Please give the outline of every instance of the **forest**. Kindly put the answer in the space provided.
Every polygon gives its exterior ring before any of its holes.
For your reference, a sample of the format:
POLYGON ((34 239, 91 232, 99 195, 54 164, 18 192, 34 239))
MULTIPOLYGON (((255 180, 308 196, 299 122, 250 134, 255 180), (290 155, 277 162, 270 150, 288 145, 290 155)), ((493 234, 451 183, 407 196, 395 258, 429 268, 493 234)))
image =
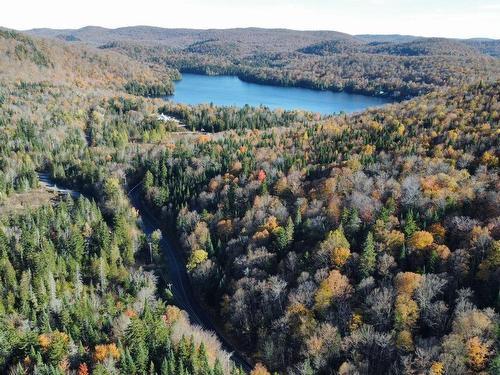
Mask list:
POLYGON ((406 99, 428 93, 444 86, 452 87, 500 76, 500 63, 498 59, 500 44, 498 40, 426 38, 399 36, 376 36, 352 35, 331 31, 300 31, 281 29, 244 28, 240 29, 215 30, 165 29, 138 26, 114 29, 88 27, 76 30, 35 29, 30 31, 31 35, 68 39, 77 39, 76 43, 85 42, 107 51, 117 51, 143 63, 168 66, 182 72, 216 75, 235 75, 245 81, 283 86, 292 86, 406 99))
POLYGON ((220 332, 253 367, 251 375, 284 374, 424 374, 500 374, 500 181, 499 177, 500 91, 497 60, 479 53, 475 44, 412 40, 381 42, 364 40, 356 44, 345 34, 299 33, 286 37, 277 31, 279 51, 264 51, 260 58, 246 54, 269 36, 263 31, 241 31, 235 36, 211 35, 207 44, 195 40, 187 31, 170 45, 131 48, 137 41, 118 39, 106 48, 95 48, 111 41, 108 36, 92 29, 62 39, 59 32, 47 40, 1 29, 0 36, 0 311, 0 372, 8 374, 150 374, 213 375, 246 373, 220 341, 220 332), (220 58, 233 70, 234 59, 252 61, 256 76, 265 72, 298 81, 276 80, 277 84, 305 84, 306 66, 317 66, 321 82, 337 82, 335 67, 339 60, 361 73, 360 91, 382 89, 377 80, 395 83, 382 88, 391 94, 398 90, 415 98, 358 113, 327 116, 298 111, 174 104, 155 97, 172 90, 179 73, 195 60, 201 70, 212 64, 224 70, 220 58), (161 242, 162 236, 172 236, 200 304, 213 318, 218 332, 210 332, 190 322, 189 314, 176 306, 161 242), (140 212, 131 204, 132 188, 152 212, 163 229, 146 236, 140 212), (82 193, 79 198, 45 193, 38 175, 46 172, 54 182, 82 193), (240 47, 244 56, 221 57, 231 42, 252 34, 240 47), (414 78, 403 81, 407 73, 428 77, 426 83, 414 78), (160 114, 172 116, 182 123, 161 119, 160 114), (220 48, 211 57, 209 44, 220 48))
POLYGON ((224 316, 227 328, 240 338, 242 344, 271 369, 288 373, 328 373, 333 367, 343 374, 422 373, 442 374, 498 371, 500 357, 494 355, 498 341, 498 325, 500 254, 498 238, 498 134, 500 87, 498 83, 490 85, 479 84, 348 117, 335 117, 309 124, 258 132, 249 131, 223 139, 201 140, 197 146, 185 145, 168 150, 146 162, 144 188, 147 199, 166 217, 173 214, 186 253, 187 267, 203 298, 224 316))

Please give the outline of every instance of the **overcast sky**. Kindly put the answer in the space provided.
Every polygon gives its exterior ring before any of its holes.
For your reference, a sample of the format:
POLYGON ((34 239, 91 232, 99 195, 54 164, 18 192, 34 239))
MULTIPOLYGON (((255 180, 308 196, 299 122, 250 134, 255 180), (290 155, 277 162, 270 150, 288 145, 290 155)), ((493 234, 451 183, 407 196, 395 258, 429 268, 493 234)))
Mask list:
POLYGON ((4 0, 0 12, 0 26, 17 29, 27 29, 40 27, 59 28, 77 28, 89 25, 94 25, 113 28, 122 26, 147 25, 171 28, 177 27, 198 28, 263 27, 280 27, 304 30, 333 30, 356 34, 368 33, 373 34, 403 34, 467 38, 472 37, 487 37, 500 39, 500 0, 494 0, 228 0, 56 0, 4 0))

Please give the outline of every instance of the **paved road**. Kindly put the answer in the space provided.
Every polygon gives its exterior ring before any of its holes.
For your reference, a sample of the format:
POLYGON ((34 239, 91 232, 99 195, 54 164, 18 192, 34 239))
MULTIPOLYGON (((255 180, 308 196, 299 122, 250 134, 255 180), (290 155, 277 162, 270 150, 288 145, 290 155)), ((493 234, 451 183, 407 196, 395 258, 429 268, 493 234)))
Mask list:
MULTIPOLYGON (((211 331, 216 333, 224 349, 231 354, 231 359, 239 366, 248 373, 252 368, 245 358, 237 352, 224 336, 222 332, 214 325, 210 317, 199 303, 194 295, 192 287, 180 251, 174 249, 168 239, 166 235, 163 235, 160 245, 166 259, 171 284, 175 302, 179 307, 187 312, 191 322, 200 326, 206 330, 211 331)), ((155 230, 160 229, 161 225, 155 217, 145 206, 140 198, 139 189, 128 194, 132 204, 139 212, 143 227, 144 232, 149 236, 155 230)), ((40 173, 39 178, 43 186, 50 190, 65 194, 69 194, 76 198, 81 194, 76 191, 59 187, 53 182, 47 174, 40 173)))
MULTIPOLYGON (((248 373, 252 368, 243 356, 239 354, 227 340, 222 333, 213 323, 210 317, 199 303, 194 295, 193 291, 180 251, 173 248, 166 235, 164 233, 160 244, 165 256, 168 268, 169 276, 175 301, 178 306, 187 312, 192 323, 197 324, 205 329, 216 333, 224 349, 230 353, 233 361, 248 373)), ((130 199, 133 206, 137 209, 142 220, 143 230, 147 235, 160 228, 160 224, 153 214, 145 207, 140 198, 140 195, 137 191, 130 194, 130 199)))

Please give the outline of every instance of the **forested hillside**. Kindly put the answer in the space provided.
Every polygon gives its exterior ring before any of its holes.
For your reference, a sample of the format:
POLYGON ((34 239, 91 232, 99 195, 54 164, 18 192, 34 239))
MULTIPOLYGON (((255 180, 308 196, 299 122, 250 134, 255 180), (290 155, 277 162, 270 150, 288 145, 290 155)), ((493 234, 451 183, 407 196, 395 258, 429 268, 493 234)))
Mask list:
POLYGON ((219 139, 200 139, 197 145, 181 145, 145 163, 144 191, 148 200, 166 215, 181 210, 176 220, 192 278, 209 305, 221 312, 229 332, 243 340, 248 350, 269 367, 289 373, 329 373, 333 368, 343 374, 427 373, 438 374, 460 374, 499 370, 498 343, 498 320, 500 268, 498 172, 500 83, 459 88, 348 117, 335 117, 303 126, 240 133, 219 139))
POLYGON ((267 52, 253 53, 270 34, 264 30, 201 31, 177 30, 164 37, 162 29, 118 30, 110 41, 106 30, 87 28, 78 32, 54 31, 55 40, 41 39, 10 31, 0 30, 0 328, 0 374, 124 374, 199 375, 242 374, 215 335, 189 322, 189 314, 176 307, 176 292, 196 295, 224 341, 255 366, 252 375, 271 374, 498 374, 500 370, 500 202, 499 155, 500 88, 498 60, 483 55, 466 42, 395 37, 374 40, 328 32, 276 32, 267 52), (173 67, 210 73, 248 73, 250 80, 364 92, 409 95, 430 92, 406 101, 350 115, 321 116, 308 112, 177 104, 150 97, 168 91, 177 74, 173 67), (173 289, 165 252, 175 252, 190 276, 187 283, 173 289), (79 199, 44 192, 38 177, 42 171, 58 184, 84 193, 79 199), (144 211, 153 215, 160 229, 145 235, 144 211), (146 202, 140 212, 131 206, 135 199, 146 202), (172 245, 164 246, 163 236, 171 237, 172 245), (158 114, 174 116, 181 124, 158 114), (166 45, 175 35, 176 45, 166 45))
POLYGON ((394 36, 356 36, 330 31, 300 31, 280 29, 260 29, 256 28, 217 30, 168 29, 145 27, 132 27, 113 29, 87 27, 79 30, 59 30, 41 29, 31 30, 31 34, 49 37, 75 39, 109 50, 117 51, 137 60, 149 63, 164 64, 184 72, 193 72, 205 74, 223 74, 236 75, 246 81, 286 86, 298 86, 310 88, 403 98, 418 96, 444 86, 453 86, 500 77, 500 61, 492 56, 498 57, 499 40, 467 40, 394 36))
POLYGON ((65 44, 59 41, 36 39, 14 31, 0 29, 0 63, 2 67, 0 74, 0 81, 39 83, 48 82, 57 85, 70 85, 82 88, 90 87, 102 89, 123 89, 133 94, 144 95, 164 95, 173 93, 173 86, 171 80, 178 77, 177 72, 156 65, 146 66, 115 52, 104 51, 84 46, 77 47, 65 44))
POLYGON ((28 37, 14 32, 2 31, 0 41, 2 67, 0 93, 0 325, 0 373, 13 374, 184 374, 240 374, 215 335, 191 324, 186 313, 175 306, 158 243, 160 231, 149 237, 143 234, 137 212, 130 204, 122 183, 126 165, 139 150, 130 148, 129 140, 148 138, 164 141, 172 126, 157 121, 155 108, 163 102, 137 98, 132 102, 123 84, 131 78, 151 83, 164 76, 121 55, 28 37), (48 192, 40 185, 38 174, 45 170, 61 184, 72 185, 88 197, 71 198, 48 192), (148 256, 149 240, 154 258, 148 256))

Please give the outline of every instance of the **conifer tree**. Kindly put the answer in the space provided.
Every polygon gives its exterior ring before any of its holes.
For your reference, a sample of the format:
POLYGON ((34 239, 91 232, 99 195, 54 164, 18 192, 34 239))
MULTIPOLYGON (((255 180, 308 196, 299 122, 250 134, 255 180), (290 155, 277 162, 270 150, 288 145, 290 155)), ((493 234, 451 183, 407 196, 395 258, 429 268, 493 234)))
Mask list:
POLYGON ((376 254, 374 241, 373 234, 369 232, 366 239, 360 259, 360 272, 363 277, 367 277, 373 274, 376 264, 376 254))
POLYGON ((418 229, 418 227, 415 221, 413 210, 409 210, 407 214, 405 219, 404 232, 407 238, 410 238, 418 229))
POLYGON ((212 372, 209 365, 208 358, 204 343, 203 342, 199 345, 198 349, 197 358, 197 374, 202 375, 210 375, 213 373, 212 372))
POLYGON ((213 375, 222 375, 224 374, 222 366, 219 359, 217 357, 214 364, 213 373, 213 375))

